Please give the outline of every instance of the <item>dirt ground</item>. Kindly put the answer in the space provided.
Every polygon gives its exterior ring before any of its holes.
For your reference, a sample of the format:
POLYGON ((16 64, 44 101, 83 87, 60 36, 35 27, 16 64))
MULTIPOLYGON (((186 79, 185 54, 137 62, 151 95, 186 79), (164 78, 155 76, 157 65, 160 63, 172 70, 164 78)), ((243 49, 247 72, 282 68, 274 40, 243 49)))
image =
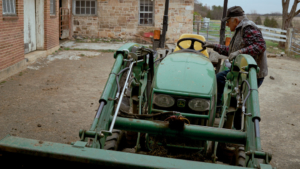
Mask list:
POLYGON ((9 134, 27 138, 63 143, 68 143, 79 140, 78 134, 80 129, 89 129, 94 117, 96 110, 98 107, 98 102, 114 61, 113 53, 86 52, 76 53, 79 51, 66 51, 73 54, 58 57, 63 51, 56 55, 43 59, 32 65, 26 70, 8 79, 0 85, 0 139, 9 134))
MULTIPOLYGON (((0 83, 0 139, 9 134, 21 137, 54 142, 65 143, 75 142, 79 139, 78 135, 79 129, 89 129, 92 122, 98 106, 98 102, 114 61, 113 53, 90 52, 80 51, 60 51, 59 53, 37 61, 26 70, 0 83)), ((269 75, 265 80, 262 86, 259 90, 261 115, 262 119, 260 124, 261 128, 261 134, 262 146, 265 151, 273 153, 272 166, 279 168, 299 168, 300 164, 300 128, 299 104, 300 92, 300 83, 299 74, 300 60, 296 60, 285 58, 268 58, 269 75), (274 80, 270 79, 270 75, 274 77, 274 80)))

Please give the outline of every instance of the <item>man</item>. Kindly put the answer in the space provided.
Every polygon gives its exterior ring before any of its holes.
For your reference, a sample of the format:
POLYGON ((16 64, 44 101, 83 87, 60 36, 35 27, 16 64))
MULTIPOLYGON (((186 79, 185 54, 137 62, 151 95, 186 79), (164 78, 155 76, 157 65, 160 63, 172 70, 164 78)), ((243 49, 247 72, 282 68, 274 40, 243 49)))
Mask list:
MULTIPOLYGON (((227 21, 225 26, 228 26, 232 32, 235 31, 231 41, 229 47, 225 46, 226 45, 213 44, 206 42, 205 47, 213 48, 217 52, 222 55, 229 56, 229 60, 231 61, 240 54, 248 54, 252 56, 255 60, 257 64, 261 71, 257 74, 257 78, 258 88, 263 82, 264 78, 268 73, 266 51, 265 53, 266 48, 266 44, 260 31, 257 27, 255 23, 249 20, 244 14, 243 9, 239 6, 235 6, 228 9, 226 17, 221 21, 227 21)), ((221 99, 225 85, 225 78, 227 74, 230 70, 229 70, 218 73, 216 76, 217 78, 218 96, 217 105, 219 106, 222 104, 221 99)))

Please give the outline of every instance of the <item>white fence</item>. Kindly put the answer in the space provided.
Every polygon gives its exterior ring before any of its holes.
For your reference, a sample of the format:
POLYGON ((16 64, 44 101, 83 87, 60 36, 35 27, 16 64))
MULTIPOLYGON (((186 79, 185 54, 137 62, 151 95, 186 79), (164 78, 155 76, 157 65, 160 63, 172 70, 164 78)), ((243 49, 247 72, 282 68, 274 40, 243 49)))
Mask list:
POLYGON ((262 33, 265 40, 270 40, 278 42, 286 42, 287 38, 287 36, 282 34, 283 33, 285 33, 286 35, 287 31, 285 30, 274 28, 266 27, 261 25, 257 25, 258 28, 260 28, 262 33), (283 38, 285 39, 282 39, 283 38))

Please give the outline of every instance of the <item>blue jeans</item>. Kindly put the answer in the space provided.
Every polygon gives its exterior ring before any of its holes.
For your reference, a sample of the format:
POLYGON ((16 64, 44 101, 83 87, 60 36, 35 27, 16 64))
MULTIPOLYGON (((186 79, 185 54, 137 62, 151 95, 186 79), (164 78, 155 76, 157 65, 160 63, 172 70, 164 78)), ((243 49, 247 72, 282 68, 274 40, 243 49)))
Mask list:
MULTIPOLYGON (((225 79, 226 75, 230 72, 230 70, 226 70, 226 71, 219 72, 216 76, 217 80, 217 106, 223 105, 222 104, 222 96, 224 91, 225 83, 225 79)), ((258 78, 257 81, 258 89, 261 86, 264 80, 264 78, 258 78)))

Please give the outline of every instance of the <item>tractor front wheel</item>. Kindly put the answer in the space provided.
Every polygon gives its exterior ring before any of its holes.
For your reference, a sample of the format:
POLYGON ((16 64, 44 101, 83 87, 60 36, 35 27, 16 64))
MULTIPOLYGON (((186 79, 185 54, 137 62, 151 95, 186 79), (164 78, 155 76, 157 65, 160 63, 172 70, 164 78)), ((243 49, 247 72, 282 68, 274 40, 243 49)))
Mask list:
POLYGON ((106 140, 104 147, 105 150, 113 150, 118 151, 116 150, 121 150, 123 142, 124 134, 124 132, 120 130, 113 130, 112 135, 107 137, 106 140))
POLYGON ((235 160, 235 164, 236 166, 240 166, 245 167, 246 165, 246 159, 245 150, 244 146, 238 146, 236 149, 235 154, 235 158, 236 156, 235 160))

